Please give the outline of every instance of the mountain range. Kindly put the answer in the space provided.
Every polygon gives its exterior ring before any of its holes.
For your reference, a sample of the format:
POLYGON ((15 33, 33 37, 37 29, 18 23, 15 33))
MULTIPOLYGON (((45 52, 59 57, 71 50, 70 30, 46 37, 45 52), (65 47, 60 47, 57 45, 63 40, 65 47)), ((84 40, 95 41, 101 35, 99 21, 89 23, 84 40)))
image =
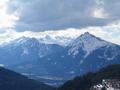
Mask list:
POLYGON ((119 60, 120 54, 120 46, 106 41, 99 38, 87 32, 86 32, 70 42, 70 43, 65 46, 58 44, 48 44, 40 42, 40 40, 33 38, 22 37, 15 40, 11 42, 0 46, 0 58, 1 56, 0 64, 5 67, 20 73, 29 77, 35 79, 39 80, 45 83, 50 85, 57 86, 62 84, 66 81, 75 77, 76 76, 81 75, 88 72, 93 72, 105 66, 112 64, 119 64, 120 62, 120 58, 119 60))

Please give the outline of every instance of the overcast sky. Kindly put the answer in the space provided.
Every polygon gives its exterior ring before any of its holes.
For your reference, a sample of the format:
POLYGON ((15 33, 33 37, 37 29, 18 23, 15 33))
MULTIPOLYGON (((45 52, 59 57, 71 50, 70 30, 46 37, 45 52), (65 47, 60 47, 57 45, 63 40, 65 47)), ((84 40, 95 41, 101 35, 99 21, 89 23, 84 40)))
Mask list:
POLYGON ((15 13, 17 14, 16 17, 20 19, 16 21, 16 23, 15 27, 17 31, 23 31, 27 30, 36 31, 55 30, 58 30, 70 28, 81 28, 91 26, 103 26, 107 24, 117 20, 120 19, 120 11, 119 13, 120 7, 120 0, 5 0, 9 2, 8 3, 7 13, 11 14, 15 13))
POLYGON ((82 30, 86 28, 87 30, 88 31, 89 31, 88 27, 92 27, 97 33, 96 27, 102 28, 101 29, 102 32, 106 32, 111 35, 113 36, 110 36, 114 38, 118 38, 120 34, 119 30, 120 22, 120 0, 0 0, 0 33, 3 33, 10 30, 13 30, 17 32, 31 31, 32 32, 50 31, 67 30, 65 29, 70 30, 68 29, 73 28, 75 30, 77 29, 82 30), (112 27, 112 30, 107 28, 107 30, 103 30, 103 27, 109 27, 107 26, 112 27), (117 33, 117 37, 116 35, 117 33))

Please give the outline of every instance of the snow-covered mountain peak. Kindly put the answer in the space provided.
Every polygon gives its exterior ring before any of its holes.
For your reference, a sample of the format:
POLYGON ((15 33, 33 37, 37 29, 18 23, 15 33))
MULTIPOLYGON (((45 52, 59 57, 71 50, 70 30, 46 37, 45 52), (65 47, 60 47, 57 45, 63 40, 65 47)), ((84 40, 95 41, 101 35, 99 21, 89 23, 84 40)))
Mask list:
POLYGON ((28 37, 23 37, 25 36, 18 38, 16 41, 19 43, 32 42, 37 41, 37 39, 28 37))
POLYGON ((23 46, 21 47, 26 46, 24 47, 28 46, 32 46, 30 47, 35 46, 39 44, 39 42, 36 38, 32 38, 23 36, 23 37, 18 38, 10 42, 5 44, 3 47, 8 46, 23 46))
POLYGON ((103 47, 109 44, 109 43, 105 41, 100 39, 101 38, 96 37, 93 35, 87 32, 81 35, 71 43, 67 46, 70 48, 68 53, 74 55, 78 54, 79 52, 79 50, 80 48, 85 51, 86 54, 85 57, 87 56, 93 51, 101 47, 103 47))
POLYGON ((83 36, 89 36, 93 35, 88 32, 83 33, 85 34, 80 35, 80 37, 83 36))
POLYGON ((18 43, 23 43, 29 40, 30 38, 24 36, 22 37, 21 37, 17 39, 13 40, 16 41, 18 43))
POLYGON ((102 39, 96 37, 88 32, 83 33, 85 34, 80 35, 77 39, 78 40, 83 40, 88 41, 94 38, 96 38, 100 40, 102 39))

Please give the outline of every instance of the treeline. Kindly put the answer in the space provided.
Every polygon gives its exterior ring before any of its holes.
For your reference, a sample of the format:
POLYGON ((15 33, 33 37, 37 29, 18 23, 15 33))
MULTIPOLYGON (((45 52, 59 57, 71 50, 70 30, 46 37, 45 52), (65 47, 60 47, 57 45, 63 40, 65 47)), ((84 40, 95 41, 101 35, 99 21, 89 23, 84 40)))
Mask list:
POLYGON ((116 64, 118 65, 111 65, 101 69, 102 70, 96 71, 98 72, 92 73, 90 72, 82 76, 77 77, 72 80, 70 80, 63 85, 58 88, 58 90, 90 90, 90 89, 92 86, 102 82, 103 79, 120 79, 120 64, 116 64))

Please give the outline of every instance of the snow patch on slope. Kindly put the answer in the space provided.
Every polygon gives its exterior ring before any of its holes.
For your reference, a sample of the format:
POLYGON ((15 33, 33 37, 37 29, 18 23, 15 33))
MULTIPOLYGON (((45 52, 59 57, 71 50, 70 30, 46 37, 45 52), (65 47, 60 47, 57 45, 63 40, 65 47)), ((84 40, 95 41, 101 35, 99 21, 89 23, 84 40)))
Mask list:
POLYGON ((23 51, 22 55, 28 55, 29 53, 28 49, 24 47, 23 46, 23 51))
POLYGON ((103 78, 102 83, 98 84, 93 86, 90 90, 120 90, 120 80, 118 79, 104 79, 103 78))

